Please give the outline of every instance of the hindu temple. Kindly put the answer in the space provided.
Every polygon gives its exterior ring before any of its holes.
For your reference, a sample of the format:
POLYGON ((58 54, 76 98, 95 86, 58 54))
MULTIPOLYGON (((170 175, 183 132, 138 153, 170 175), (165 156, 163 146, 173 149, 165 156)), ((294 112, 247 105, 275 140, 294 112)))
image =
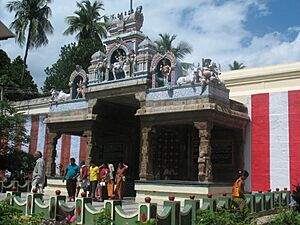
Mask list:
POLYGON ((50 97, 16 103, 18 108, 29 116, 25 126, 31 134, 32 138, 29 146, 24 146, 24 151, 33 152, 37 149, 43 150, 46 161, 47 176, 60 177, 71 156, 77 160, 85 160, 87 164, 92 160, 100 164, 104 162, 112 163, 125 162, 129 167, 126 179, 126 195, 135 196, 138 201, 149 195, 158 201, 171 192, 180 197, 185 197, 189 194, 201 195, 211 193, 230 192, 232 181, 238 170, 245 168, 245 142, 249 133, 247 129, 250 119, 246 105, 229 98, 230 91, 222 80, 222 76, 219 66, 209 58, 199 59, 199 66, 192 66, 184 72, 180 61, 171 52, 157 53, 155 44, 142 31, 144 18, 142 6, 140 6, 134 9, 110 16, 109 37, 104 40, 105 52, 97 51, 91 57, 90 66, 86 72, 79 64, 70 75, 69 84, 70 90, 69 94, 53 89, 50 97))

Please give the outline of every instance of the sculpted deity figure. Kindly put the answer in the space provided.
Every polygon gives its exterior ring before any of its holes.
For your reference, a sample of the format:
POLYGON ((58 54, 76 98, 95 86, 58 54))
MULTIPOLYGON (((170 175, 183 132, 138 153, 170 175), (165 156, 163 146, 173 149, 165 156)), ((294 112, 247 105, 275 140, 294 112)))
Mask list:
POLYGON ((102 61, 98 64, 98 68, 96 74, 97 72, 97 78, 98 82, 101 82, 107 80, 106 77, 107 61, 106 57, 105 59, 104 57, 103 61, 102 61))
POLYGON ((130 77, 131 76, 130 65, 131 67, 130 62, 130 58, 128 57, 126 57, 126 61, 125 59, 123 66, 123 70, 125 74, 125 77, 130 77))
POLYGON ((168 62, 164 59, 161 66, 160 65, 160 70, 163 76, 164 84, 164 86, 168 86, 171 80, 171 66, 166 63, 168 62))
POLYGON ((126 59, 126 56, 122 55, 122 54, 119 50, 118 53, 115 57, 116 61, 116 62, 113 63, 112 73, 113 72, 114 79, 120 78, 122 77, 117 77, 117 75, 123 72, 124 72, 123 69, 124 64, 126 59))
POLYGON ((130 64, 129 69, 129 75, 132 76, 133 76, 133 75, 137 68, 136 69, 137 64, 136 59, 136 55, 133 49, 132 48, 129 52, 129 66, 130 64))
POLYGON ((77 90, 76 88, 77 92, 76 99, 81 98, 83 98, 84 94, 84 87, 82 78, 80 78, 79 82, 77 84, 77 90))
POLYGON ((202 66, 201 70, 202 78, 202 83, 206 83, 210 81, 211 80, 216 80, 220 81, 218 76, 221 74, 220 70, 217 66, 216 63, 212 62, 212 60, 210 59, 202 59, 202 66))
POLYGON ((211 81, 213 81, 220 85, 224 83, 219 79, 219 75, 221 74, 220 69, 211 59, 202 59, 202 67, 200 70, 202 76, 201 77, 202 89, 201 94, 205 91, 207 84, 211 81))

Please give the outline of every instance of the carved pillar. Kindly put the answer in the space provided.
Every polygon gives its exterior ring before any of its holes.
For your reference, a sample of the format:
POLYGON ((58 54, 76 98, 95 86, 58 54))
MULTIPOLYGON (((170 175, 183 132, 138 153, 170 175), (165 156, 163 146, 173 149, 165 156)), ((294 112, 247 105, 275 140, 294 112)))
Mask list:
POLYGON ((151 83, 152 87, 152 88, 156 88, 157 84, 156 86, 156 75, 155 71, 152 71, 152 76, 151 74, 152 78, 152 85, 151 83))
POLYGON ((176 66, 172 66, 171 77, 171 86, 174 86, 176 84, 175 77, 176 66))
POLYGON ((90 165, 90 163, 93 157, 94 140, 92 131, 90 130, 83 132, 83 136, 86 137, 87 145, 87 152, 86 165, 90 165))
POLYGON ((211 139, 211 131, 214 125, 210 122, 195 122, 194 125, 199 131, 199 135, 200 141, 199 149, 198 168, 198 181, 212 182, 213 180, 212 170, 211 153, 211 143, 210 145, 211 139))
POLYGON ((46 153, 46 157, 45 157, 47 161, 46 166, 46 175, 49 176, 55 176, 56 174, 56 166, 55 162, 56 154, 56 147, 57 141, 60 137, 61 135, 57 133, 50 132, 49 135, 49 142, 47 143, 47 147, 48 151, 46 153))
POLYGON ((149 180, 153 179, 152 160, 152 155, 150 147, 151 135, 152 128, 150 127, 142 127, 141 132, 141 143, 140 162, 140 172, 139 174, 140 180, 149 180))

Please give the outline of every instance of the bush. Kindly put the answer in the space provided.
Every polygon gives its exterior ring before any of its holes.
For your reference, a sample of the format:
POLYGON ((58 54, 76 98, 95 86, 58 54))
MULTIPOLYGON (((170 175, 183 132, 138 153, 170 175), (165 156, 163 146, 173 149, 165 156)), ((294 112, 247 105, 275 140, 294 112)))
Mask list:
POLYGON ((0 202, 0 224, 3 225, 40 225, 41 223, 41 221, 35 218, 22 216, 22 212, 18 209, 13 206, 9 205, 11 204, 9 203, 10 199, 9 200, 8 198, 1 201, 0 202))
POLYGON ((233 209, 221 209, 215 212, 212 212, 208 210, 199 210, 197 213, 196 224, 199 225, 246 225, 251 224, 251 216, 250 218, 249 213, 247 210, 233 209))
POLYGON ((96 225, 111 225, 112 221, 113 222, 110 218, 109 212, 108 212, 104 209, 103 208, 97 216, 96 221, 96 225))
POLYGON ((280 213, 276 216, 269 222, 268 221, 267 225, 299 225, 300 223, 300 213, 298 212, 293 211, 289 210, 287 210, 280 213))

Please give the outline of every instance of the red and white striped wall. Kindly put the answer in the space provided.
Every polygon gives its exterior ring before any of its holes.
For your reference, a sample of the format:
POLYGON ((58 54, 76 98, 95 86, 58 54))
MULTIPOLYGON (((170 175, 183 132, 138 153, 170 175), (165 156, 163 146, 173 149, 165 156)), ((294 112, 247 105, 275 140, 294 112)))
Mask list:
POLYGON ((248 190, 256 191, 280 188, 291 188, 300 182, 300 90, 292 91, 272 93, 256 94, 251 96, 248 103, 248 110, 251 121, 247 129, 247 137, 245 147, 245 168, 250 172, 250 176, 247 182, 247 186, 248 190))
MULTIPOLYGON (((57 154, 55 161, 57 166, 56 171, 56 175, 60 175, 60 166, 65 169, 69 162, 71 157, 75 158, 78 165, 80 160, 86 160, 87 156, 87 149, 86 138, 84 137, 63 134, 57 142, 56 148, 57 154)), ((28 133, 26 134, 30 135, 30 143, 22 145, 22 150, 28 153, 32 153, 32 154, 36 151, 42 151, 45 161, 47 161, 47 151, 49 151, 47 143, 49 142, 49 131, 44 122, 46 115, 32 115, 26 117, 26 121, 24 125, 28 133)))

